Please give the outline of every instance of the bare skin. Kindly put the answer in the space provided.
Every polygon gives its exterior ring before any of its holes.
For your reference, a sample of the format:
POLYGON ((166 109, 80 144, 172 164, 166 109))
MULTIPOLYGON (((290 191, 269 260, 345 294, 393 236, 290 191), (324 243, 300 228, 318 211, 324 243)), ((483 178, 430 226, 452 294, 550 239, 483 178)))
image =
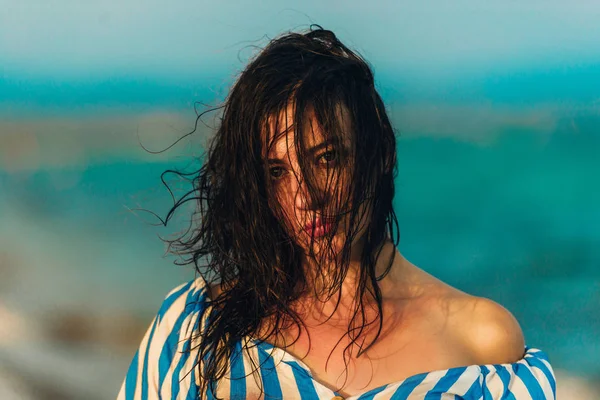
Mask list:
MULTIPOLYGON (((304 309, 307 317, 302 320, 306 326, 295 343, 291 344, 298 334, 297 330, 282 332, 279 338, 266 338, 266 341, 286 351, 302 361, 310 370, 316 380, 346 397, 363 393, 386 384, 395 383, 420 373, 463 366, 515 362, 523 357, 524 341, 519 325, 509 312, 496 303, 489 300, 469 295, 444 283, 408 261, 398 252, 392 271, 380 284, 383 296, 383 326, 382 333, 371 348, 358 358, 355 345, 346 370, 343 357, 343 349, 351 342, 346 335, 349 319, 348 310, 343 301, 331 318, 325 322, 334 304, 322 304, 304 309)), ((373 341, 377 328, 368 330, 364 336, 366 345, 373 341)), ((216 285, 211 288, 213 297, 221 291, 216 285)))

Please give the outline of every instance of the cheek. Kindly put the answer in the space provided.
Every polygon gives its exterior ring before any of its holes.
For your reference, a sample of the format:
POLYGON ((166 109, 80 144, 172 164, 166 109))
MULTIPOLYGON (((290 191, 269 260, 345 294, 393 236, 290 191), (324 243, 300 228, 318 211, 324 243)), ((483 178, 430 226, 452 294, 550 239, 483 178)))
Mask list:
POLYGON ((330 185, 327 191, 332 202, 331 206, 338 208, 340 212, 344 212, 351 208, 350 200, 352 187, 348 182, 351 182, 349 175, 345 173, 339 175, 332 178, 330 182, 330 185))
POLYGON ((354 224, 351 226, 352 210, 352 205, 347 201, 345 210, 343 210, 345 214, 340 222, 338 234, 342 234, 346 238, 350 232, 354 237, 354 241, 356 241, 364 235, 371 221, 371 217, 372 213, 368 204, 364 203, 357 209, 357 214, 354 219, 354 224))
POLYGON ((296 214, 295 212, 293 198, 289 194, 278 190, 274 195, 272 199, 270 199, 269 204, 271 211, 289 233, 291 235, 298 223, 296 214))

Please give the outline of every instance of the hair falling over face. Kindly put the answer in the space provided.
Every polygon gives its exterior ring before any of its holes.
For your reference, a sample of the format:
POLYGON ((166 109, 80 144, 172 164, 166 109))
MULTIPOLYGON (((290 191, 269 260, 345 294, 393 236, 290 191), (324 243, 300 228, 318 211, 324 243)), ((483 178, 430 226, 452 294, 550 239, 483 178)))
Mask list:
POLYGON ((211 142, 203 165, 194 175, 194 188, 176 203, 167 216, 188 201, 196 202, 195 226, 179 238, 169 241, 170 248, 188 264, 193 263, 207 285, 220 282, 221 293, 210 301, 209 323, 194 335, 199 344, 198 367, 201 397, 209 390, 216 396, 215 386, 227 372, 228 361, 237 343, 246 337, 259 338, 273 337, 293 325, 300 327, 303 321, 291 305, 308 294, 325 299, 338 294, 351 264, 357 265, 355 298, 357 306, 347 334, 354 344, 371 321, 366 321, 363 300, 369 298, 377 303, 379 331, 381 327, 381 294, 377 283, 389 270, 394 258, 381 276, 376 274, 375 264, 384 242, 390 240, 397 246, 399 239, 398 224, 392 205, 396 164, 396 145, 395 136, 383 103, 375 88, 373 74, 369 66, 361 57, 341 43, 333 33, 317 26, 306 32, 286 34, 274 39, 251 60, 232 87, 223 105, 221 122, 211 142))

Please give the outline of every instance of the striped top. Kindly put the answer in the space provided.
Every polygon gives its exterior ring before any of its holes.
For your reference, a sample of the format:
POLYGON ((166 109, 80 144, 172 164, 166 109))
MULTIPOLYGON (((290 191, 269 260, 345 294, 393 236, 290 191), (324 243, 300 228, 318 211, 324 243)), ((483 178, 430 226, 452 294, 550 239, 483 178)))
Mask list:
MULTIPOLYGON (((199 375, 195 367, 197 343, 190 343, 190 329, 197 330, 200 325, 199 317, 207 306, 207 291, 201 277, 174 288, 166 297, 157 315, 147 331, 131 363, 116 400, 199 399, 199 375), (183 348, 193 350, 182 353, 183 348)), ((556 385, 553 370, 545 353, 533 348, 525 347, 525 356, 513 364, 473 365, 423 373, 347 398, 347 400, 388 399, 402 400, 467 399, 547 400, 556 398, 556 385)), ((298 359, 282 349, 249 338, 244 340, 248 350, 242 351, 242 342, 239 342, 230 360, 227 375, 217 384, 217 394, 220 399, 342 399, 343 397, 312 377, 310 369, 298 359), (254 365, 260 366, 256 374, 250 373, 255 370, 254 365), (264 394, 260 395, 262 386, 264 394)))

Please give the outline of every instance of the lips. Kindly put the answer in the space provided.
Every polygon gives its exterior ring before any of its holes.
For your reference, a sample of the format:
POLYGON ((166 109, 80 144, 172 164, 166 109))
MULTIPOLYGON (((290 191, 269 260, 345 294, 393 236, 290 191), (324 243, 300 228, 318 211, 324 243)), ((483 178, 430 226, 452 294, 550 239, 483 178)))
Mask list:
POLYGON ((323 219, 322 218, 318 218, 314 221, 314 225, 312 222, 307 223, 304 228, 307 233, 312 236, 316 238, 324 236, 331 232, 332 224, 331 219, 327 218, 323 219))

